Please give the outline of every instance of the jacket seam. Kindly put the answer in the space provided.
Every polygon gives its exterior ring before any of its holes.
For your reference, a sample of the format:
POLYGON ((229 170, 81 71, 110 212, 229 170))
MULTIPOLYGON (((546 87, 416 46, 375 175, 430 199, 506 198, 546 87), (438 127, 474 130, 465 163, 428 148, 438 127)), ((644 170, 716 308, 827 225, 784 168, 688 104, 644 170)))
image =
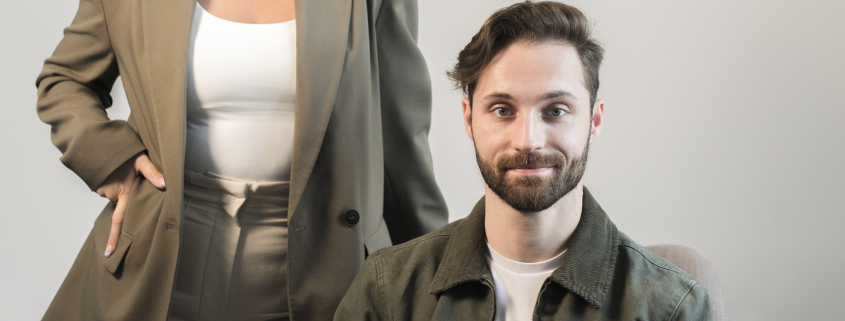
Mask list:
MULTIPOLYGON (((376 276, 377 285, 377 289, 382 306, 387 307, 386 301, 384 297, 384 291, 382 291, 382 287, 384 283, 381 275, 379 269, 380 271, 379 264, 379 258, 380 257, 376 256, 372 259, 374 259, 374 264, 376 276)), ((389 310, 387 313, 390 314, 389 310)), ((388 316, 389 319, 393 319, 391 318, 388 316)))
POLYGON ((686 298, 692 290, 697 284, 698 283, 693 283, 690 287, 681 298, 678 302, 669 320, 674 320, 677 314, 680 309, 681 304, 686 298))
POLYGON ((437 234, 435 235, 430 235, 424 238, 420 239, 416 241, 410 241, 401 245, 397 245, 393 250, 394 253, 420 244, 431 239, 439 237, 451 237, 451 234, 437 234))
MULTIPOLYGON (((654 266, 677 274, 682 276, 687 279, 690 279, 685 274, 681 272, 662 265, 655 262, 650 259, 643 253, 638 249, 630 245, 626 244, 620 244, 620 247, 627 247, 637 252, 645 259, 654 266)), ((693 285, 694 285, 698 282, 693 281, 693 285)))

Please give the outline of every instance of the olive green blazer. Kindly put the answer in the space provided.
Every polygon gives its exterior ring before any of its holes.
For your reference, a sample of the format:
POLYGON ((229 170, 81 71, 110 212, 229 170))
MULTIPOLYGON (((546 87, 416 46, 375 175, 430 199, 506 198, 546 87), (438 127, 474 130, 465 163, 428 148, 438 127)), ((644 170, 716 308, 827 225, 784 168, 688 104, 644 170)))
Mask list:
MULTIPOLYGON (((427 68, 417 45, 417 5, 415 0, 321 0, 296 2, 297 46, 296 113, 289 211, 288 286, 289 299, 292 320, 330 320, 337 305, 365 259, 365 252, 402 242, 438 228, 447 222, 446 206, 434 179, 427 137, 430 124, 431 94, 427 68), (352 209, 361 214, 357 224, 348 224, 343 215, 352 209)), ((90 234, 43 319, 50 320, 164 320, 168 312, 179 252, 185 141, 186 65, 195 0, 81 0, 76 16, 38 78, 38 117, 51 126, 51 140, 62 151, 61 161, 94 190, 121 164, 143 150, 164 174, 168 189, 162 192, 141 177, 134 184, 117 249, 110 258, 103 257, 113 206, 108 204, 96 220, 90 234), (120 75, 132 113, 126 121, 109 119, 104 109, 111 105, 110 89, 120 75)))

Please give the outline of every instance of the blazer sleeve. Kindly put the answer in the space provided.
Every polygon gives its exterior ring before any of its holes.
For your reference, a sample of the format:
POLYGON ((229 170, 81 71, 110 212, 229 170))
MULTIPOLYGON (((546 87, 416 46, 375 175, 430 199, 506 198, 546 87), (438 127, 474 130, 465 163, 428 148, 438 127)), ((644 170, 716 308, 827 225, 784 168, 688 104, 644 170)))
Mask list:
POLYGON ((62 153, 61 162, 79 176, 91 190, 95 190, 116 168, 135 155, 146 149, 137 134, 125 120, 110 120, 104 108, 112 106, 111 88, 119 74, 117 62, 110 40, 101 1, 95 0, 81 0, 77 13, 51 57, 45 60, 43 69, 35 82, 38 90, 37 111, 40 119, 51 126, 51 138, 53 143, 62 153))
POLYGON ((383 138, 385 175, 384 216, 393 244, 398 244, 434 230, 446 224, 448 220, 448 214, 444 199, 435 181, 428 139, 428 135, 431 119, 431 87, 428 69, 423 56, 417 45, 417 20, 418 12, 416 0, 383 0, 376 22, 376 41, 378 62, 383 138))

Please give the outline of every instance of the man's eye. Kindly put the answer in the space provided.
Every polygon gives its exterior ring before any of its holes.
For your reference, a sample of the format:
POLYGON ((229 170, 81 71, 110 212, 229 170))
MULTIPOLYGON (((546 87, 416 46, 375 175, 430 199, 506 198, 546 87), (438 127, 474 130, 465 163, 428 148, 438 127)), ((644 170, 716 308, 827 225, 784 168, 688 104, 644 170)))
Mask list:
POLYGON ((565 112, 563 109, 559 108, 555 108, 547 112, 548 115, 556 117, 561 116, 565 114, 565 112))
POLYGON ((493 110, 494 114, 498 116, 507 116, 511 115, 511 111, 505 108, 500 107, 493 110))

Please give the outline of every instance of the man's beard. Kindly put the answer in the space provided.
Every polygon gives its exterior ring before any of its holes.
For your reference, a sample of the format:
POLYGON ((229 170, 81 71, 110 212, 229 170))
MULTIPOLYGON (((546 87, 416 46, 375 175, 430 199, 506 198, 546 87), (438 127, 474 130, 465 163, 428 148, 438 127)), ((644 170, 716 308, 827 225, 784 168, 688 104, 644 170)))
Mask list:
POLYGON ((566 159, 562 154, 521 153, 505 156, 497 161, 489 161, 482 159, 476 147, 476 158, 484 181, 495 194, 511 207, 521 212, 535 212, 547 209, 574 189, 580 182, 584 173, 588 155, 589 143, 584 148, 581 156, 577 157, 567 164, 566 159), (522 165, 549 166, 552 170, 551 177, 531 176, 522 176, 510 179, 507 178, 507 168, 513 168, 522 165))

